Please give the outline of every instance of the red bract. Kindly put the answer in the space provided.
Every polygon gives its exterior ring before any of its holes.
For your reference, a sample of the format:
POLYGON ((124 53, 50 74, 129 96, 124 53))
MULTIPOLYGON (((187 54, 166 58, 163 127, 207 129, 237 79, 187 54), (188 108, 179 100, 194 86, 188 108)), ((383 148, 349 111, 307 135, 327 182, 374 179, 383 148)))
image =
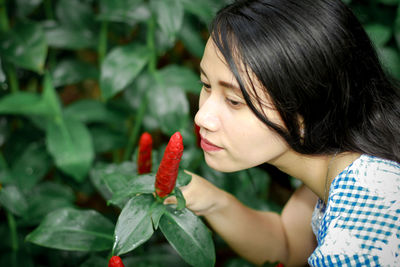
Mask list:
POLYGON ((109 261, 108 267, 124 267, 124 265, 120 257, 118 256, 112 256, 110 260, 109 261))
POLYGON ((181 134, 178 132, 172 135, 166 148, 163 157, 156 175, 155 189, 158 196, 160 197, 164 197, 171 193, 175 186, 176 181, 178 173, 179 164, 183 153, 183 142, 181 134))
POLYGON ((145 132, 141 135, 139 142, 139 148, 137 164, 138 168, 138 174, 143 174, 151 172, 152 162, 152 144, 153 144, 151 135, 149 133, 145 132))

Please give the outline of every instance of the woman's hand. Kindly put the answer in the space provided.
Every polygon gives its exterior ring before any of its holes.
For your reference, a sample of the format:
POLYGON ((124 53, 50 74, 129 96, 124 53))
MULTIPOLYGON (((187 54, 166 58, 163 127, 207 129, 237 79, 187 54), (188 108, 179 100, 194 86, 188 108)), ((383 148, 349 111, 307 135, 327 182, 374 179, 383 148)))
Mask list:
MULTIPOLYGON (((180 188, 186 201, 186 207, 197 215, 202 216, 210 214, 218 210, 223 207, 226 202, 226 197, 227 193, 214 185, 205 179, 195 174, 185 170, 186 173, 192 176, 191 182, 187 185, 180 188)), ((168 197, 164 202, 164 204, 176 204, 176 197, 168 197)))

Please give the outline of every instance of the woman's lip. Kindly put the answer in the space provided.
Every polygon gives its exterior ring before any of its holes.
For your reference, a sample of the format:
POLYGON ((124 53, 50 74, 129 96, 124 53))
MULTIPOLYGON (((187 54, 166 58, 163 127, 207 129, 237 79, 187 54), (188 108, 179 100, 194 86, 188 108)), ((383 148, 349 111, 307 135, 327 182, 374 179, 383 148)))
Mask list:
POLYGON ((216 151, 224 149, 222 148, 218 146, 217 146, 206 139, 202 137, 201 136, 201 140, 200 144, 201 148, 205 151, 216 151))

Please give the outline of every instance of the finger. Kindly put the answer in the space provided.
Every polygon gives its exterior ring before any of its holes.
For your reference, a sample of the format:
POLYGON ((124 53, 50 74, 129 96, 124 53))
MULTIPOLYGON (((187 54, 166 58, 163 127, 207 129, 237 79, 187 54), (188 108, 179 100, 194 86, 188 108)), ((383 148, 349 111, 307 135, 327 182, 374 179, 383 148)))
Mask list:
POLYGON ((177 204, 177 200, 175 196, 171 196, 167 198, 163 201, 163 204, 167 204, 165 205, 172 204, 177 204))

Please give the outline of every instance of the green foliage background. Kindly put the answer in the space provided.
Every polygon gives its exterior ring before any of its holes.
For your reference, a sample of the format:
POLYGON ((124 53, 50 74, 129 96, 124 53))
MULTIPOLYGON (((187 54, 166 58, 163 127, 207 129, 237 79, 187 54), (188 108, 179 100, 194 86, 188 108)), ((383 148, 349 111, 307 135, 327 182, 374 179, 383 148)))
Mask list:
MULTIPOLYGON (((149 131, 155 139, 155 164, 159 161, 169 136, 178 130, 183 134, 185 149, 181 167, 197 172, 236 196, 249 206, 260 209, 279 211, 284 201, 296 185, 291 179, 269 168, 257 168, 232 174, 222 174, 209 169, 203 162, 202 153, 197 145, 193 125, 200 86, 198 82, 198 66, 208 34, 207 26, 218 9, 230 1, 223 0, 0 0, 0 240, 0 266, 106 266, 109 253, 105 248, 79 251, 57 249, 62 241, 55 241, 54 247, 46 248, 25 241, 25 237, 42 222, 44 217, 63 208, 76 208, 98 212, 114 224, 120 211, 119 207, 105 204, 110 198, 110 186, 103 183, 106 176, 117 185, 120 177, 136 171, 135 152, 138 138, 143 131, 149 131)), ((395 77, 400 78, 400 0, 346 0, 360 19, 375 45, 385 67, 395 77)), ((178 266, 186 264, 168 245, 163 238, 157 236, 124 257, 125 266, 178 266)), ((249 264, 236 257, 216 235, 217 266, 245 266, 249 264)))

